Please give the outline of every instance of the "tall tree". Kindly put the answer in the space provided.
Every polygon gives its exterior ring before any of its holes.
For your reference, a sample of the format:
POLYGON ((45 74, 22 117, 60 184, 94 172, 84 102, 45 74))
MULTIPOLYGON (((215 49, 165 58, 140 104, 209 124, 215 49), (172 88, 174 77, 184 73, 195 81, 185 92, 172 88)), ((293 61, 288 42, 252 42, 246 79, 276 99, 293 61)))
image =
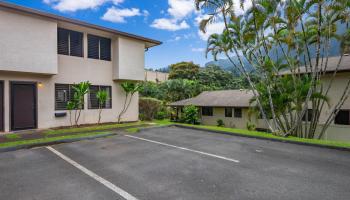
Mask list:
POLYGON ((128 81, 126 82, 121 83, 121 86, 125 94, 125 98, 123 106, 119 114, 118 115, 118 123, 122 122, 121 121, 122 116, 126 113, 132 101, 134 94, 141 90, 141 86, 139 83, 131 82, 128 81))
MULTIPOLYGON (((197 8, 208 14, 209 17, 201 22, 200 27, 204 32, 207 25, 218 20, 223 20, 225 27, 222 34, 212 34, 208 40, 207 53, 211 53, 216 59, 219 54, 225 55, 247 80, 254 94, 254 100, 266 124, 273 133, 285 136, 294 135, 301 137, 313 138, 320 120, 320 115, 327 104, 327 96, 342 61, 344 51, 349 45, 349 21, 350 0, 342 0, 252 0, 252 5, 249 9, 243 7, 245 0, 240 0, 241 6, 244 10, 244 14, 237 16, 234 7, 234 0, 195 0, 197 8), (340 57, 330 82, 321 84, 321 80, 326 74, 329 63, 329 59, 332 39, 341 42, 340 57), (251 75, 246 71, 245 60, 252 66, 259 76, 258 82, 253 81, 251 75), (347 27, 346 33, 337 33, 337 27, 342 25, 347 27), (302 122, 304 115, 308 116, 310 111, 311 120, 306 117, 306 123, 302 122), (237 57, 239 62, 234 62, 231 57, 237 57)), ((350 88, 350 78, 341 97, 337 103, 332 106, 332 111, 328 116, 319 137, 323 134, 335 117, 341 107, 349 96, 350 88)))
POLYGON ((192 62, 181 62, 179 63, 178 63, 170 65, 170 68, 169 79, 185 79, 194 80, 199 71, 200 66, 195 64, 192 62))

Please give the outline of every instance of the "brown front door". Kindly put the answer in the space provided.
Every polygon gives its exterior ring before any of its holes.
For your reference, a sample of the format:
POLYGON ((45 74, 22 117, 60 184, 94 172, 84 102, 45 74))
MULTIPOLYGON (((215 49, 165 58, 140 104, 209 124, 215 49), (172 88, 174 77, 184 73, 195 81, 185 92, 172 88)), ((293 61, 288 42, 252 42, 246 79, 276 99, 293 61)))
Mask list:
POLYGON ((4 82, 2 81, 0 81, 0 131, 4 131, 4 82))
POLYGON ((11 130, 19 130, 32 129, 37 128, 37 89, 35 83, 19 82, 11 82, 11 130))

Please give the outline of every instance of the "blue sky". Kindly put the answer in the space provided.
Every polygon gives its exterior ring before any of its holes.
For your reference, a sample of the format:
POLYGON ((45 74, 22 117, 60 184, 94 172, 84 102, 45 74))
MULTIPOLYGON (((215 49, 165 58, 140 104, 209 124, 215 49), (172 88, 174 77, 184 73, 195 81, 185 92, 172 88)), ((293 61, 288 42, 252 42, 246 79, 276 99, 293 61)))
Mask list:
POLYGON ((220 21, 210 26, 207 34, 200 33, 198 29, 198 21, 206 16, 195 10, 193 0, 7 0, 5 1, 20 5, 33 8, 52 13, 116 29, 151 38, 162 41, 162 45, 151 49, 146 54, 146 67, 155 69, 165 67, 171 64, 182 61, 190 61, 202 65, 211 60, 211 58, 206 59, 204 52, 206 45, 206 39, 209 34, 217 32, 221 32, 223 25, 220 21))

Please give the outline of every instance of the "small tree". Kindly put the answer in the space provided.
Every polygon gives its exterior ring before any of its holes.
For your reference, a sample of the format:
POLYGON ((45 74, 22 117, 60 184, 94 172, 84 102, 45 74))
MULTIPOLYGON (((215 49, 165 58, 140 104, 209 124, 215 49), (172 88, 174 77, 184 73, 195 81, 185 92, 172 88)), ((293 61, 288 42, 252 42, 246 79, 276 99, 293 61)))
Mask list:
POLYGON ((72 117, 72 110, 75 110, 77 106, 76 105, 75 101, 69 101, 68 100, 67 105, 66 107, 69 112, 70 125, 73 126, 72 117))
POLYGON ((90 85, 91 85, 89 81, 85 81, 87 82, 82 82, 73 86, 74 94, 73 100, 70 106, 73 106, 74 104, 75 114, 75 125, 78 126, 80 125, 78 124, 81 114, 81 112, 84 106, 84 99, 85 95, 89 92, 90 85))
POLYGON ((125 99, 122 110, 121 111, 118 116, 118 122, 119 124, 121 120, 121 116, 122 117, 124 113, 125 114, 129 107, 131 103, 133 97, 136 92, 140 91, 141 87, 141 85, 137 83, 133 82, 123 82, 121 85, 121 86, 125 93, 125 99))
POLYGON ((182 121, 189 124, 197 124, 198 122, 199 117, 198 114, 198 108, 193 105, 189 105, 184 107, 183 112, 182 121))
POLYGON ((106 90, 101 90, 96 93, 96 97, 98 100, 99 111, 98 124, 100 124, 102 111, 103 105, 105 104, 109 97, 108 98, 108 94, 106 90))

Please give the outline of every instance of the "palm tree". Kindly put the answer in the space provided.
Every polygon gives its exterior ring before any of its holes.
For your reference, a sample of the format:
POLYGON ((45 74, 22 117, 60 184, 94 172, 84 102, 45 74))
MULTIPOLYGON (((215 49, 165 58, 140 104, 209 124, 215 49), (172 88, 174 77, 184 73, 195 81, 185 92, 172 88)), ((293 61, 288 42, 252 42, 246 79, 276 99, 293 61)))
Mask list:
MULTIPOLYGON (((328 65, 329 52, 331 48, 331 40, 339 40, 342 44, 342 49, 348 48, 350 42, 346 39, 350 37, 349 22, 350 4, 348 0, 336 0, 332 1, 316 0, 252 0, 252 6, 245 9, 244 13, 239 16, 235 13, 232 0, 195 0, 196 8, 208 14, 207 18, 202 21, 200 28, 204 32, 207 25, 221 19, 225 23, 225 28, 222 34, 212 34, 208 40, 207 54, 211 53, 215 59, 222 54, 226 56, 231 63, 247 80, 254 94, 254 101, 268 126, 271 131, 285 136, 290 135, 313 138, 324 106, 328 104, 328 93, 342 60, 341 55, 330 84, 320 84, 321 78, 325 75, 328 65), (259 80, 253 80, 248 72, 246 72, 246 60, 259 76, 259 80), (344 24, 348 30, 343 34, 337 33, 337 26, 344 24), (304 115, 311 115, 311 121, 302 122, 304 115), (307 75, 302 75, 301 71, 305 71, 307 75), (237 57, 237 61, 233 60, 232 56, 237 57), (289 75, 282 75, 287 71, 289 75)), ((338 103, 332 107, 334 111, 329 116, 320 135, 320 138, 350 94, 350 79, 338 103)), ((246 1, 240 1, 241 6, 246 1)))

